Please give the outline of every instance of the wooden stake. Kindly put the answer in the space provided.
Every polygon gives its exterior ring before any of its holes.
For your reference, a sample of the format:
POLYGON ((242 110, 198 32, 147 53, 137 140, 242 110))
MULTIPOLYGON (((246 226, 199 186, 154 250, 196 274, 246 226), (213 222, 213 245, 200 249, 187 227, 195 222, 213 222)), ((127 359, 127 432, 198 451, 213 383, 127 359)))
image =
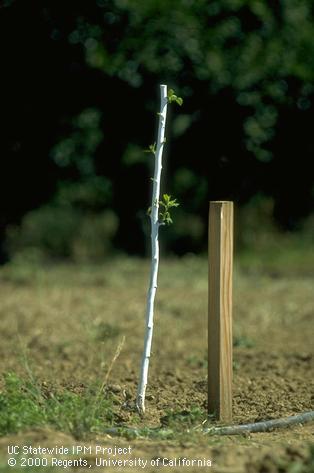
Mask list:
POLYGON ((233 244, 233 203, 224 201, 210 202, 209 219, 209 288, 208 323, 208 413, 225 422, 230 422, 232 417, 232 303, 233 244))

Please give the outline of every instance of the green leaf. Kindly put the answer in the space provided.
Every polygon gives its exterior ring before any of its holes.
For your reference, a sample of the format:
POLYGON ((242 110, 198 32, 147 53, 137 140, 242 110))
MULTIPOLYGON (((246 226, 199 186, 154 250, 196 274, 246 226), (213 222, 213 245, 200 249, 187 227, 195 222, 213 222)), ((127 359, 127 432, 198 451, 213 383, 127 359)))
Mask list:
POLYGON ((170 103, 174 102, 181 106, 183 103, 183 99, 175 94, 173 89, 169 89, 168 94, 168 102, 170 103))
POLYGON ((171 217, 169 209, 173 207, 177 207, 180 205, 179 204, 176 199, 172 199, 171 197, 172 196, 165 193, 162 197, 162 200, 159 201, 159 204, 162 209, 160 210, 159 215, 160 222, 167 225, 169 225, 174 222, 173 221, 171 217))
POLYGON ((155 155, 156 151, 156 142, 153 144, 149 145, 149 147, 143 151, 146 153, 151 153, 155 155))

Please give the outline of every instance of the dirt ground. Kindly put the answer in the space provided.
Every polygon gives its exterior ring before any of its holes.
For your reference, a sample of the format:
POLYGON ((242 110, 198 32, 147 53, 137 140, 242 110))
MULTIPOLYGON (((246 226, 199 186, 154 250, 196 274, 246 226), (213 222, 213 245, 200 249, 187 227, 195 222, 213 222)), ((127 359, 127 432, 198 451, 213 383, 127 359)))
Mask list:
MULTIPOLYGON (((206 410, 207 397, 206 346, 207 298, 207 268, 205 260, 190 257, 177 261, 165 261, 161 267, 156 307, 154 340, 147 393, 147 413, 144 420, 136 420, 131 408, 135 398, 143 339, 145 303, 149 263, 130 259, 121 260, 96 268, 57 267, 44 269, 27 269, 1 270, 0 275, 0 314, 1 318, 0 363, 1 374, 12 370, 22 376, 26 372, 20 357, 26 348, 30 366, 40 383, 47 387, 66 387, 78 392, 91 382, 104 378, 119 343, 125 335, 123 348, 111 371, 106 389, 114 394, 117 409, 116 422, 121 425, 158 427, 166 425, 171 414, 187 415, 196 408, 206 410)), ((234 356, 233 423, 238 424, 293 415, 314 409, 314 324, 313 279, 309 274, 286 278, 282 275, 245 274, 236 268, 234 280, 234 356)), ((132 447, 132 454, 128 458, 148 459, 146 471, 152 472, 158 469, 152 460, 162 458, 211 459, 213 470, 220 473, 257 472, 263 473, 290 472, 295 461, 301 464, 298 471, 305 471, 310 446, 313 442, 314 423, 285 430, 232 437, 211 437, 193 432, 173 439, 118 438, 107 435, 91 434, 82 443, 93 447, 85 458, 99 471, 124 471, 124 468, 95 466, 95 445, 132 447)), ((0 451, 5 459, 7 445, 71 445, 79 443, 69 435, 44 427, 0 438, 0 451)), ((198 471, 209 466, 167 466, 173 471, 198 471)))

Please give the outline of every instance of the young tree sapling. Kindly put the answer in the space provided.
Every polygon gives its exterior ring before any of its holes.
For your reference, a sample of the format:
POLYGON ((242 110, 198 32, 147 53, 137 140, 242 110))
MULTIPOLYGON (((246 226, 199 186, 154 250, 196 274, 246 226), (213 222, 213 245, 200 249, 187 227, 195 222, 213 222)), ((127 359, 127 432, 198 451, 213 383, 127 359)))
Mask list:
POLYGON ((151 225, 151 268, 149 288, 147 296, 146 313, 146 326, 144 342, 144 347, 141 365, 136 404, 138 411, 142 416, 145 412, 145 394, 147 385, 149 362, 151 354, 153 331, 154 303, 157 288, 157 284, 159 260, 159 226, 172 223, 170 209, 179 205, 175 199, 172 199, 170 195, 164 193, 161 201, 160 198, 160 186, 162 166, 162 155, 165 142, 165 132, 168 103, 175 102, 181 106, 183 102, 182 98, 175 95, 171 88, 167 93, 167 85, 160 85, 160 95, 161 93, 158 131, 157 142, 150 146, 148 150, 154 155, 155 161, 151 207, 148 209, 151 225))

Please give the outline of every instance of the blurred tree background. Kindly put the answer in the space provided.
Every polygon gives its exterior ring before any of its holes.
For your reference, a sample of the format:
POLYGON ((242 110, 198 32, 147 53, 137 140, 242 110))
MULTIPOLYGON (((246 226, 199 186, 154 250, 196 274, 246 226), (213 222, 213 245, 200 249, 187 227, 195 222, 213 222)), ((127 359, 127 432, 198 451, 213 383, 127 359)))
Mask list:
POLYGON ((182 204, 174 215, 175 223, 163 236, 165 249, 176 254, 203 251, 206 247, 208 199, 232 199, 238 204, 238 227, 245 225, 238 233, 239 246, 248 244, 271 227, 286 232, 298 231, 304 226, 313 231, 313 220, 305 220, 313 213, 314 190, 313 168, 314 56, 313 2, 309 0, 93 0, 0 0, 1 94, 0 120, 1 124, 0 150, 1 154, 0 261, 4 262, 20 252, 33 250, 45 257, 97 261, 116 250, 145 255, 148 229, 146 212, 149 202, 152 159, 142 151, 154 141, 159 95, 158 83, 166 83, 185 99, 183 107, 171 107, 165 163, 164 190, 174 195, 182 204))

